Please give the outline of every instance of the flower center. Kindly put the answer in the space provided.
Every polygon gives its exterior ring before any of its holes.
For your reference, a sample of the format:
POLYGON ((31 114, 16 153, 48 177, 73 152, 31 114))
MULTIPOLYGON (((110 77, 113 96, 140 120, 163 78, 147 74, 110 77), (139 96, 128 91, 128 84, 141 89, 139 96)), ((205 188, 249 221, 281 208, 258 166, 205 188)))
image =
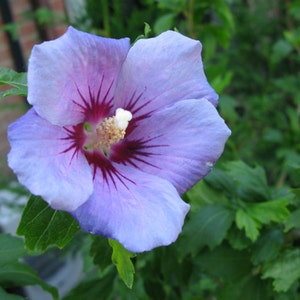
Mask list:
POLYGON ((84 146, 84 150, 100 150, 107 156, 112 144, 116 143, 123 139, 125 135, 129 122, 132 118, 131 112, 121 108, 117 108, 115 116, 105 118, 98 124, 97 124, 95 128, 91 130, 90 124, 86 123, 85 128, 87 136, 87 142, 84 146))

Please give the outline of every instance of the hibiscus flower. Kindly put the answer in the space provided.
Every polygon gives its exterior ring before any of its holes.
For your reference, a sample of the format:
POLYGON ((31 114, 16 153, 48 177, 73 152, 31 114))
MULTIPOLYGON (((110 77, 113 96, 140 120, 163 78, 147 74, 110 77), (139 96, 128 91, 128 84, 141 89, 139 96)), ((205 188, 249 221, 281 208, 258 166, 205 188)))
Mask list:
POLYGON ((154 38, 138 40, 131 48, 129 39, 110 39, 82 32, 70 27, 65 34, 56 40, 45 42, 33 48, 28 66, 28 102, 33 106, 26 114, 9 126, 8 135, 11 146, 8 162, 20 181, 32 194, 41 196, 54 209, 67 211, 75 217, 84 231, 118 240, 131 252, 140 252, 150 250, 155 247, 169 244, 175 241, 181 231, 189 206, 179 197, 208 173, 221 154, 230 132, 215 108, 218 96, 208 83, 203 70, 200 42, 186 37, 176 32, 168 31, 154 38))

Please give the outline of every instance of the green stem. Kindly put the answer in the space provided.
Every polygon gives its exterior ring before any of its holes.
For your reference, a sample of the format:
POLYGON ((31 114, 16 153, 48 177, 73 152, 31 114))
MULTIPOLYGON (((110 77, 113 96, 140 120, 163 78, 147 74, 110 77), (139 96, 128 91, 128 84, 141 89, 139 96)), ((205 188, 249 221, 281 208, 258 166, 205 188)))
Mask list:
POLYGON ((108 2, 107 0, 103 0, 102 3, 103 15, 104 31, 106 36, 109 37, 110 37, 110 31, 109 14, 109 9, 108 2))
POLYGON ((190 0, 188 3, 188 8, 185 14, 187 19, 187 21, 188 33, 190 37, 196 39, 197 37, 195 28, 194 23, 194 8, 195 2, 194 0, 190 0))

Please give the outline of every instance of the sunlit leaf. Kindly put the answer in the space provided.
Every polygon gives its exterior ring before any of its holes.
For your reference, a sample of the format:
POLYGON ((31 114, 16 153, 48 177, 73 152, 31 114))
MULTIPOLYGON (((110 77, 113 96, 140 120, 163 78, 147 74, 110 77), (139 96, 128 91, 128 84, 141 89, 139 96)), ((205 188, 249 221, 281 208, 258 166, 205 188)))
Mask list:
POLYGON ((145 22, 144 25, 144 34, 142 34, 136 37, 135 42, 134 40, 133 44, 137 42, 140 39, 148 38, 150 35, 151 31, 152 31, 150 26, 149 24, 145 22))
POLYGON ((131 258, 135 257, 136 255, 130 252, 124 248, 121 244, 114 240, 109 240, 109 243, 113 250, 112 257, 112 261, 115 265, 121 278, 128 288, 132 288, 134 279, 134 275, 135 271, 134 266, 131 260, 131 258))
POLYGON ((261 228, 261 224, 256 220, 251 217, 245 210, 239 209, 236 213, 236 224, 239 229, 244 229, 245 231, 246 236, 251 240, 254 241, 258 238, 259 234, 259 229, 261 228))
POLYGON ((147 38, 149 37, 152 30, 151 29, 150 25, 149 24, 145 22, 144 25, 144 37, 147 38))
POLYGON ((262 224, 269 224, 270 222, 274 222, 279 223, 287 220, 288 217, 290 213, 288 209, 287 208, 288 203, 289 205, 289 200, 285 198, 281 198, 275 200, 259 203, 252 204, 248 205, 248 209, 247 210, 249 214, 253 218, 255 219, 262 224))

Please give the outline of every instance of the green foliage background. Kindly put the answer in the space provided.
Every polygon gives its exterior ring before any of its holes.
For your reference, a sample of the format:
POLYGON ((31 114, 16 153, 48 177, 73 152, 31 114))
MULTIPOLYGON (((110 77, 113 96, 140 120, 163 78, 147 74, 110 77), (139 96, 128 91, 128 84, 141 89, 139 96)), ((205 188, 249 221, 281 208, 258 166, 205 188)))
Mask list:
MULTIPOLYGON (((205 71, 211 84, 220 95, 219 112, 233 131, 222 157, 212 172, 182 197, 192 206, 182 233, 175 244, 136 256, 127 251, 117 242, 81 234, 74 222, 53 211, 37 197, 31 197, 17 231, 24 236, 28 251, 44 251, 50 247, 64 248, 68 244, 67 251, 80 252, 85 263, 85 274, 81 283, 62 299, 66 300, 123 299, 134 299, 267 300, 297 300, 300 296, 300 95, 300 1, 258 0, 249 1, 235 0, 171 0, 107 1, 87 0, 85 10, 71 22, 76 28, 110 37, 130 36, 132 41, 144 32, 144 21, 151 26, 153 36, 168 29, 173 29, 202 42, 205 71), (28 225, 28 220, 34 219, 39 210, 33 207, 44 207, 44 221, 55 215, 55 221, 28 225), (73 230, 60 231, 60 235, 52 234, 61 226, 73 230), (66 222, 61 225, 62 217, 66 222), (32 237, 38 238, 38 244, 32 237)), ((25 268, 16 259, 25 255, 20 240, 12 236, 5 250, 1 241, 0 252, 6 260, 0 259, 0 265, 10 269, 25 268), (10 258, 6 254, 9 248, 15 250, 10 258)), ((21 94, 26 93, 23 76, 3 71, 0 77, 6 84, 11 80, 16 90, 10 93, 21 94)), ((7 281, 0 271, 0 298, 6 287, 28 284, 39 284, 55 296, 55 292, 37 278, 22 282, 7 281)), ((0 239, 9 240, 6 234, 0 239)))

